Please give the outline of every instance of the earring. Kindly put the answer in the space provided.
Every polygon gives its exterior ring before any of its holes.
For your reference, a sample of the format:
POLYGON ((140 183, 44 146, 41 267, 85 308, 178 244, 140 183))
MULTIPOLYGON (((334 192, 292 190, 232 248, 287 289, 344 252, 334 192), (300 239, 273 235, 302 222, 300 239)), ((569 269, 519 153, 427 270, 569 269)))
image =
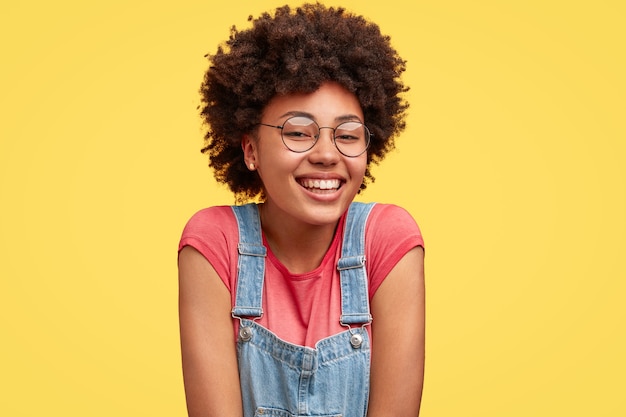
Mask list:
POLYGON ((255 165, 254 163, 250 163, 249 168, 250 170, 254 170, 255 169, 255 165))

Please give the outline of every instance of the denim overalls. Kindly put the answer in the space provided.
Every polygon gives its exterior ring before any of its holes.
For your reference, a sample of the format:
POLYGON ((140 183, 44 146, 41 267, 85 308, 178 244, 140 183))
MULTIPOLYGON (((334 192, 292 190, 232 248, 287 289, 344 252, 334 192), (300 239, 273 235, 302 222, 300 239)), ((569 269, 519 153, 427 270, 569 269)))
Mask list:
POLYGON ((315 348, 295 345, 282 340, 270 331, 253 321, 262 315, 262 297, 266 250, 262 243, 261 227, 256 204, 233 206, 239 229, 239 242, 238 277, 235 305, 231 314, 240 320, 239 338, 237 344, 239 371, 242 394, 244 417, 261 416, 284 417, 311 416, 340 417, 362 417, 366 416, 369 392, 370 344, 368 333, 363 327, 371 322, 368 293, 368 282, 365 267, 365 224, 373 204, 352 203, 348 212, 342 246, 342 254, 337 266, 340 272, 342 307, 340 321, 348 330, 318 341, 315 348))

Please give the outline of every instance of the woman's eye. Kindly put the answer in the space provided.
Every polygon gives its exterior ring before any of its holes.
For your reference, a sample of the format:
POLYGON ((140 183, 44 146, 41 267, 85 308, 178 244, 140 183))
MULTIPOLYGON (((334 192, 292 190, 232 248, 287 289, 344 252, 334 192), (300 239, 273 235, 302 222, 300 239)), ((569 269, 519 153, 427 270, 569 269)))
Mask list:
POLYGON ((356 141, 360 139, 358 136, 350 135, 347 134, 337 135, 336 138, 337 140, 350 141, 356 141))
POLYGON ((308 133, 303 131, 291 131, 287 132, 283 132, 284 136, 289 138, 292 139, 307 139, 311 137, 311 134, 308 133))

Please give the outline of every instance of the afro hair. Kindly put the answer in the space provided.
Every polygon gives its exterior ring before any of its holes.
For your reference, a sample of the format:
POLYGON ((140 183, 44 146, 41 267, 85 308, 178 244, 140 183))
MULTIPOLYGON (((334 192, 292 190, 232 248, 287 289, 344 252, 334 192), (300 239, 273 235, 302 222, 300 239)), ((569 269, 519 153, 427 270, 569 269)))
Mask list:
POLYGON ((239 201, 263 197, 263 185, 257 173, 249 171, 245 166, 241 143, 243 135, 254 132, 266 105, 276 95, 313 92, 326 82, 336 82, 356 96, 362 108, 366 124, 373 135, 367 155, 367 168, 361 190, 374 179, 370 172, 371 163, 379 163, 394 146, 394 139, 405 127, 405 116, 408 105, 401 95, 409 89, 400 80, 406 63, 391 45, 389 37, 382 35, 378 26, 362 17, 349 13, 345 9, 329 7, 317 3, 303 5, 293 10, 288 6, 279 7, 273 14, 265 13, 255 19, 250 15, 251 28, 243 30, 232 27, 229 40, 212 55, 207 55, 210 63, 201 86, 201 115, 207 128, 203 152, 209 156, 209 165, 214 171, 216 180, 227 185, 239 201))

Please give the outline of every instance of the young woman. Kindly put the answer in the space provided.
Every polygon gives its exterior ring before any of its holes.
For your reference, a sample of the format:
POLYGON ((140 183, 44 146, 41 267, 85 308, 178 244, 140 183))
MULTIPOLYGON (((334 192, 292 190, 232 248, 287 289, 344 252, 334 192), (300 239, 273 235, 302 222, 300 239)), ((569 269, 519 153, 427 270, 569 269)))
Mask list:
POLYGON ((406 211, 394 205, 353 203, 354 198, 371 178, 369 167, 394 147, 393 139, 403 130, 406 105, 401 96, 407 89, 399 79, 405 64, 376 25, 343 9, 314 4, 292 10, 286 6, 253 20, 251 29, 233 30, 229 41, 213 55, 201 89, 203 103, 202 114, 208 127, 205 149, 217 179, 230 187, 240 205, 207 208, 195 214, 186 226, 179 247, 180 315, 183 370, 189 416, 342 416, 347 417, 418 416, 421 397, 424 359, 424 306, 423 241, 417 225, 406 211))

